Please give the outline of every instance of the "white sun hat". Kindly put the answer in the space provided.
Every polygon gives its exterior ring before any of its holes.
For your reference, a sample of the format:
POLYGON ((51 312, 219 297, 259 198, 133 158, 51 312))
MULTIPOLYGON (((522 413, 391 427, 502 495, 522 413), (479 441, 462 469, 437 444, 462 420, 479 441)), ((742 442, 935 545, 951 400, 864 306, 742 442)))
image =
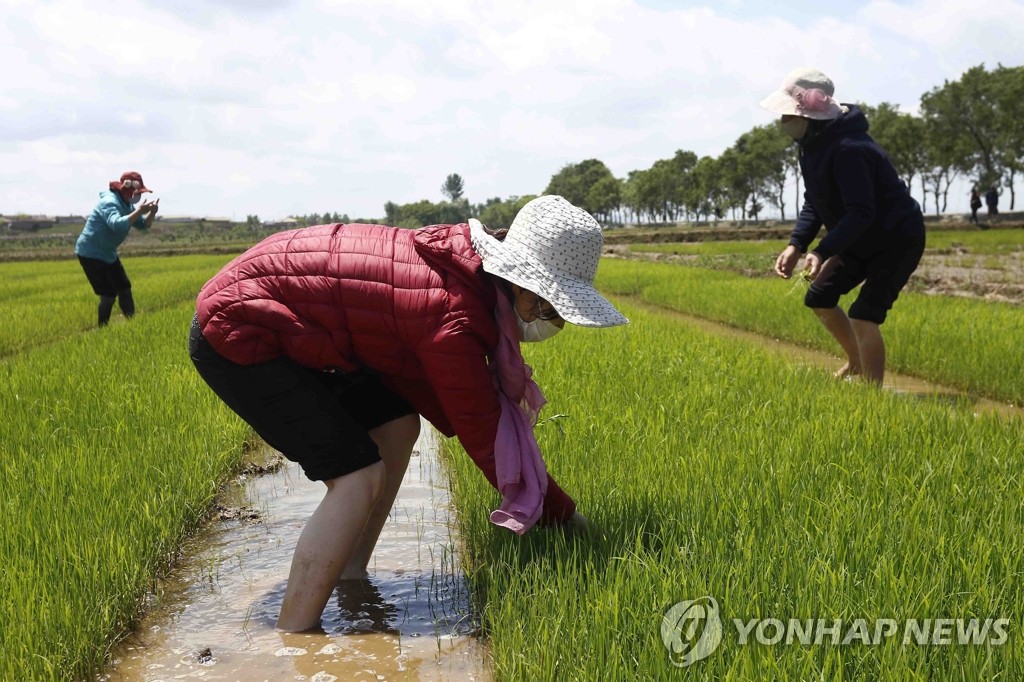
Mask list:
POLYGON ((760 102, 760 106, 776 114, 797 116, 818 120, 831 120, 839 117, 844 109, 833 99, 834 91, 834 84, 825 74, 815 68, 801 67, 790 72, 786 77, 781 87, 760 102))
POLYGON ((594 288, 593 284, 603 244, 601 227, 589 213, 557 195, 544 195, 529 202, 517 213, 502 242, 490 235, 477 219, 469 219, 472 246, 481 257, 485 271, 529 290, 550 303, 565 321, 584 327, 607 327, 625 324, 629 321, 594 288))

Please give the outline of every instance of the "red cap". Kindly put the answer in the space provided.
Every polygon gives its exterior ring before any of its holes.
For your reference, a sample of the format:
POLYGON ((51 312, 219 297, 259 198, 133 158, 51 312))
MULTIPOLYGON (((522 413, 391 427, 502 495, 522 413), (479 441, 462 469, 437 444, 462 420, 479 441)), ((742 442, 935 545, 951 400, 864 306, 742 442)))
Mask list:
POLYGON ((137 193, 151 192, 153 191, 145 187, 141 174, 135 171, 127 171, 121 174, 120 181, 112 181, 110 184, 110 189, 116 191, 121 191, 130 190, 131 193, 137 193))

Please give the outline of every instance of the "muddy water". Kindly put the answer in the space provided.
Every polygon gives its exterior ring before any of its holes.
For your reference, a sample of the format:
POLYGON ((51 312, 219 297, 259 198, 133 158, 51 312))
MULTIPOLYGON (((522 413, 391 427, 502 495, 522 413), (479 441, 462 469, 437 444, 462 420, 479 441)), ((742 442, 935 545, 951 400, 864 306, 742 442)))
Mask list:
POLYGON ((296 466, 289 463, 278 472, 241 483, 231 504, 251 508, 255 513, 216 523, 186 547, 187 562, 159 587, 158 607, 143 621, 138 632, 111 652, 111 665, 97 680, 105 682, 192 680, 376 680, 489 680, 484 647, 475 636, 477 626, 471 613, 467 585, 459 571, 449 521, 448 494, 438 466, 436 435, 425 423, 399 495, 369 567, 369 580, 341 582, 324 612, 322 634, 287 634, 275 630, 292 551, 304 523, 323 496, 323 485, 308 481, 296 466))
MULTIPOLYGON (((712 334, 739 338, 786 357, 800 365, 834 371, 844 363, 837 356, 702 318, 675 311, 645 302, 638 298, 625 296, 633 305, 679 319, 712 334)), ((915 399, 971 408, 977 413, 993 413, 1008 417, 1024 418, 1023 407, 986 399, 968 396, 956 389, 936 384, 914 377, 886 372, 882 387, 915 399)))

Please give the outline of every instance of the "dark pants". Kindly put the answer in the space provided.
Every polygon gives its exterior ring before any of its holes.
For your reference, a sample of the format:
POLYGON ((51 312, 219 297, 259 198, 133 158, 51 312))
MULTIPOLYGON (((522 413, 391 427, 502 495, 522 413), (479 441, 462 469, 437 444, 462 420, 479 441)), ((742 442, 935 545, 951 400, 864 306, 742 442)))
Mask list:
POLYGON ((834 256, 835 265, 829 259, 829 264, 810 286, 805 297, 805 306, 812 308, 831 308, 837 306, 840 298, 863 282, 861 290, 848 312, 851 318, 882 324, 901 291, 916 268, 923 254, 925 243, 923 226, 918 234, 897 240, 876 251, 864 249, 848 252, 834 256))
POLYGON ((381 461, 376 444, 369 435, 370 430, 404 416, 415 413, 406 401, 385 387, 378 377, 367 372, 349 373, 319 371, 301 365, 287 357, 279 357, 267 362, 249 365, 236 364, 220 355, 203 336, 194 317, 189 338, 190 356, 198 372, 215 393, 268 443, 290 460, 299 463, 307 477, 313 480, 328 480, 340 477, 381 461))
POLYGON ((131 318, 135 313, 135 307, 131 289, 131 283, 119 258, 112 263, 107 263, 101 260, 78 256, 79 261, 93 290, 100 298, 98 310, 98 326, 105 326, 109 321, 115 300, 119 302, 121 311, 126 318, 131 318))

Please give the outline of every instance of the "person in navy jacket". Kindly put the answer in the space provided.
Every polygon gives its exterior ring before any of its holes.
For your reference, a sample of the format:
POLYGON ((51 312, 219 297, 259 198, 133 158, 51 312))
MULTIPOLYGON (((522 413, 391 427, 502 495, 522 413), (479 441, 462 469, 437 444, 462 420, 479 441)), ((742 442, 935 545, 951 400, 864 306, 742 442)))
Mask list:
POLYGON ((858 375, 881 385, 885 367, 885 345, 879 328, 920 261, 926 241, 922 212, 884 150, 868 134, 868 120, 857 106, 840 104, 833 99, 833 81, 816 69, 801 68, 789 73, 781 88, 761 102, 761 106, 781 116, 780 127, 799 144, 799 161, 805 188, 805 201, 786 249, 776 258, 775 273, 789 279, 802 254, 806 253, 805 272, 811 282, 805 300, 847 354, 847 362, 835 373, 839 378, 858 375), (838 305, 840 297, 863 284, 847 315, 838 305), (806 252, 824 225, 828 231, 813 250, 806 252))
POLYGON ((117 181, 110 181, 108 190, 101 191, 99 201, 90 214, 76 243, 75 252, 95 294, 100 297, 98 309, 98 325, 103 328, 109 321, 114 303, 118 302, 124 317, 131 318, 135 312, 131 283, 117 253, 117 248, 127 237, 132 226, 144 231, 150 228, 158 210, 158 199, 153 201, 143 200, 143 194, 152 192, 144 184, 142 177, 137 171, 125 171, 117 181))

